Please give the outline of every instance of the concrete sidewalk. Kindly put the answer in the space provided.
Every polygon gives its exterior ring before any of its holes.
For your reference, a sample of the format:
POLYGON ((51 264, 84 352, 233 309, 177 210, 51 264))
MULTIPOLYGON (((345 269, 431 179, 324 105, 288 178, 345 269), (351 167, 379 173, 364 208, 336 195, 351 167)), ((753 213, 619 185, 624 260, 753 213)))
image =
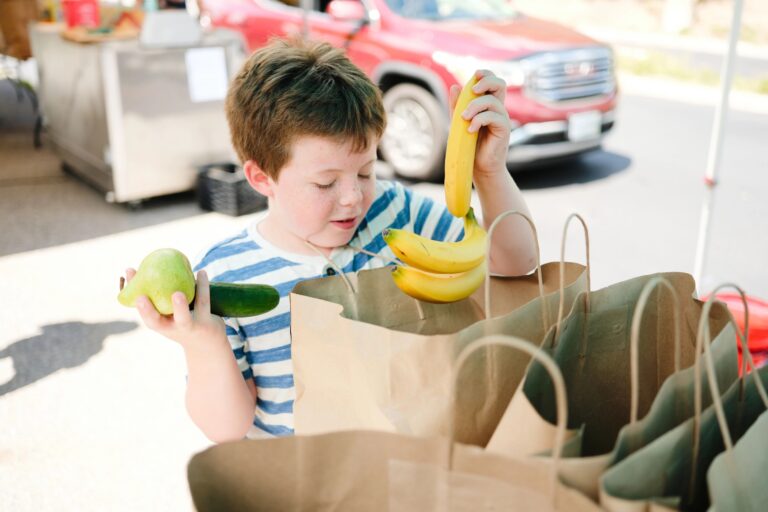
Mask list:
MULTIPOLYGON (((574 28, 598 40, 607 42, 617 46, 639 46, 658 49, 684 51, 694 53, 702 53, 723 57, 727 51, 727 39, 717 39, 709 37, 682 36, 673 34, 655 33, 621 30, 602 26, 584 25, 576 25, 574 28)), ((768 61, 768 45, 760 45, 744 41, 740 41, 737 46, 737 57, 764 61, 768 61)))
POLYGON ((33 149, 31 109, 26 101, 18 102, 7 82, 0 81, 0 285, 3 293, 0 314, 0 413, 3 422, 0 437, 0 509, 7 511, 167 511, 192 510, 184 471, 190 455, 210 445, 188 418, 184 408, 185 366, 180 348, 141 327, 135 311, 117 305, 118 279, 126 265, 136 266, 150 247, 176 246, 191 256, 205 244, 248 220, 201 212, 190 194, 149 201, 140 212, 104 202, 104 195, 61 171, 58 159, 47 148, 33 149))
MULTIPOLYGON (((4 419, 0 445, 0 480, 3 490, 3 510, 24 511, 83 510, 191 510, 184 469, 191 454, 210 445, 188 418, 184 408, 185 364, 179 347, 142 327, 135 312, 117 304, 118 278, 126 265, 136 266, 150 247, 174 246, 191 256, 205 243, 247 221, 214 214, 191 213, 182 218, 106 234, 96 229, 93 238, 85 238, 89 218, 135 216, 103 202, 102 196, 66 176, 56 182, 25 187, 23 201, 15 200, 21 191, 19 187, 0 187, 0 230, 13 223, 11 214, 25 201, 67 195, 72 202, 37 202, 34 208, 47 211, 46 215, 68 215, 70 203, 87 204, 88 215, 79 217, 78 240, 0 257, 0 273, 4 297, 0 315, 0 416, 4 419)), ((179 207, 158 202, 148 206, 143 215, 164 218, 163 209, 179 207)), ((16 210, 15 222, 24 222, 16 210)))

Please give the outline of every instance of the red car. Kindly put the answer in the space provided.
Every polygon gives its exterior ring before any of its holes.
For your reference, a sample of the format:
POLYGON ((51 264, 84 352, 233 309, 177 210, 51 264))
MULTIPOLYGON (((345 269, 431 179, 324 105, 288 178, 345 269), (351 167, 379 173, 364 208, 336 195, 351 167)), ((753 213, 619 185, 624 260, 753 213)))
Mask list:
POLYGON ((382 88, 389 125, 379 148, 381 157, 392 165, 398 175, 413 179, 436 180, 442 178, 445 146, 449 124, 448 91, 452 84, 463 85, 476 68, 490 69, 508 83, 506 105, 513 124, 507 163, 512 170, 542 160, 574 156, 599 147, 605 134, 613 126, 617 92, 612 51, 609 47, 561 25, 525 16, 503 0, 200 0, 201 23, 241 31, 251 51, 265 44, 271 36, 302 33, 346 49, 348 56, 382 88), (303 10, 299 2, 312 6, 303 10))

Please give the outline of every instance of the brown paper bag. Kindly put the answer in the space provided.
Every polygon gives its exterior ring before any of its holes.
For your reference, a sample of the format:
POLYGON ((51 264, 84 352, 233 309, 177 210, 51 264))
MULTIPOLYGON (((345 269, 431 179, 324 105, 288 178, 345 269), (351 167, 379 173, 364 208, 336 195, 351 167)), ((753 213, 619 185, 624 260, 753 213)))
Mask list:
MULTIPOLYGON (((553 319, 559 297, 558 264, 545 264, 541 268, 545 298, 540 299, 536 276, 491 279, 491 295, 495 318, 483 320, 483 291, 479 290, 470 298, 456 303, 441 305, 422 303, 423 320, 419 315, 416 301, 402 293, 394 284, 388 268, 364 271, 348 276, 356 284, 357 296, 349 294, 340 276, 300 282, 291 293, 291 329, 296 399, 294 405, 295 433, 306 434, 355 429, 374 429, 417 435, 444 435, 449 401, 446 391, 456 355, 471 341, 483 335, 502 332, 533 340, 542 340, 546 329, 541 316, 542 304, 553 319)), ((524 373, 529 358, 513 354, 498 361, 478 356, 470 362, 478 373, 464 383, 468 393, 460 393, 458 406, 464 419, 457 427, 457 440, 469 444, 485 444, 524 373), (483 398, 467 400, 467 396, 483 398)), ((585 266, 567 262, 564 298, 569 303, 587 286, 585 266)))
MULTIPOLYGON (((444 438, 429 439, 379 431, 346 431, 327 434, 229 442, 211 447, 193 457, 188 465, 188 480, 195 508, 200 512, 241 511, 307 511, 426 512, 431 511, 474 512, 478 510, 536 511, 553 510, 550 484, 552 468, 548 464, 510 459, 487 453, 475 446, 455 445, 453 468, 448 468, 449 442, 444 438)), ((579 493, 558 483, 555 487, 557 510, 593 512, 600 509, 579 493)))
MULTIPOLYGON (((387 268, 301 282, 291 293, 292 356, 296 389, 294 408, 295 433, 312 434, 337 430, 372 429, 427 436, 446 435, 446 419, 451 401, 446 392, 456 355, 471 341, 483 335, 502 333, 537 341, 542 340, 560 303, 570 306, 578 293, 589 288, 589 276, 586 266, 564 262, 562 275, 558 264, 548 263, 539 267, 534 275, 508 278, 500 277, 487 278, 485 286, 463 301, 442 305, 419 302, 405 295, 395 285, 387 268)), ((465 444, 485 445, 521 379, 530 358, 526 355, 491 348, 468 362, 474 373, 464 378, 457 400, 461 420, 456 426, 456 439, 465 444)), ((511 211, 500 214, 489 229, 488 244, 496 226, 507 216, 521 214, 511 211)), ((536 231, 532 221, 524 216, 531 226, 538 246, 536 231)))
POLYGON ((599 508, 583 496, 559 483, 556 478, 556 464, 565 433, 566 400, 562 379, 553 363, 534 346, 522 340, 496 336, 473 342, 457 359, 457 368, 471 360, 470 353, 494 342, 524 350, 530 355, 541 358, 549 371, 553 371, 559 398, 557 411, 561 412, 555 456, 552 462, 514 460, 487 453, 478 447, 455 444, 444 438, 420 438, 380 431, 349 431, 318 435, 232 442, 212 447, 194 456, 189 463, 188 478, 195 507, 199 512, 231 510, 323 511, 472 512, 479 510, 540 511, 550 510, 592 512, 599 508))

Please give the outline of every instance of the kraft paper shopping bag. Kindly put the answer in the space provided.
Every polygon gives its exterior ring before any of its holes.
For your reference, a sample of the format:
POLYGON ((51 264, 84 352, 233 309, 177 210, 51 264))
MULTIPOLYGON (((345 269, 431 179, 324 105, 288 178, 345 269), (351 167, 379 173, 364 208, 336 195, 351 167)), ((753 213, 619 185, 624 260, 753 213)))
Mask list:
MULTIPOLYGON (((768 380, 768 371, 755 371, 732 384, 720 398, 715 367, 709 343, 710 329, 703 317, 697 344, 703 344, 707 380, 712 393, 713 404, 702 412, 701 399, 701 379, 698 361, 694 370, 695 382, 695 411, 693 417, 618 463, 603 475, 600 482, 600 503, 608 509, 617 512, 641 510, 705 510, 709 504, 705 477, 711 462, 723 449, 725 445, 732 445, 732 439, 739 439, 765 410, 768 399, 764 388, 768 380)), ((740 342, 745 346, 745 336, 739 332, 740 342)), ((713 303, 708 302, 704 309, 704 316, 713 303)))
MULTIPOLYGON (((679 307, 680 300, 673 286, 663 278, 657 277, 648 281, 641 292, 632 317, 628 355, 630 364, 630 395, 625 397, 630 406, 628 424, 619 432, 615 447, 608 453, 585 456, 581 453, 569 454, 560 465, 560 475, 564 482, 597 500, 599 476, 610 466, 691 417, 693 413, 693 368, 677 371, 664 381, 646 416, 638 421, 638 406, 640 391, 646 383, 640 377, 639 365, 641 328, 658 331, 659 314, 651 315, 649 319, 643 318, 651 310, 647 306, 656 288, 662 286, 672 299, 673 307, 668 310, 675 321, 670 334, 675 351, 680 344, 679 307)), ((513 455, 536 452, 522 444, 516 435, 521 421, 529 421, 538 417, 530 402, 517 399, 506 411, 487 447, 490 452, 513 455), (529 410, 519 409, 520 405, 527 406, 529 410)), ((736 364, 737 354, 733 324, 729 324, 720 330, 713 344, 713 352, 721 388, 729 386, 738 376, 736 364)), ((719 319, 713 323, 719 328, 729 311, 721 304, 716 304, 713 313, 719 319)), ((709 404, 709 393, 707 387, 704 392, 705 405, 709 404)), ((539 445, 535 447, 541 450, 541 438, 537 438, 539 445)), ((547 429, 538 428, 543 436, 547 429)), ((675 367, 679 369, 679 359, 675 367)))
POLYGON ((379 431, 348 431, 317 435, 231 442, 212 447, 194 456, 189 463, 188 478, 195 507, 199 512, 237 510, 325 511, 472 512, 479 510, 593 512, 600 509, 585 497, 561 484, 556 477, 556 466, 565 436, 566 400, 562 378, 548 356, 527 341, 502 336, 491 336, 471 343, 458 357, 453 375, 458 383, 464 362, 470 362, 472 353, 481 352, 491 345, 518 349, 541 360, 552 374, 558 394, 558 410, 561 414, 554 459, 546 462, 512 459, 488 453, 477 447, 454 443, 446 438, 418 438, 402 434, 379 431))
MULTIPOLYGON (((561 299, 569 306, 578 293, 588 288, 588 268, 575 263, 565 263, 561 293, 559 263, 546 263, 530 276, 489 278, 488 295, 483 288, 467 299, 451 304, 432 304, 419 302, 399 291, 386 268, 298 283, 291 295, 292 356, 297 395, 294 405, 295 431, 299 435, 341 430, 371 429, 417 435, 445 435, 450 399, 446 392, 456 357, 467 344, 483 335, 505 333, 531 340, 542 340, 549 327, 546 320, 554 318, 561 299)), ((499 353, 492 347, 470 359, 471 372, 461 383, 457 406, 462 418, 456 426, 456 439, 463 443, 481 445, 487 443, 507 403, 519 384, 530 358, 523 354, 499 353)))
POLYGON ((715 458, 707 474, 707 481, 710 497, 711 506, 710 510, 718 512, 760 512, 765 510, 768 503, 768 485, 765 484, 768 470, 768 412, 763 412, 756 421, 733 447, 727 449, 715 458))
MULTIPOLYGON (((692 362, 696 328, 703 304, 693 298, 694 284, 691 275, 677 273, 645 276, 616 284, 595 292, 588 291, 578 297, 569 314, 561 306, 555 328, 548 332, 542 347, 553 354, 565 376, 569 387, 570 429, 583 428, 582 451, 578 459, 568 458, 561 466, 561 477, 569 484, 596 500, 598 492, 597 479, 609 464, 619 430, 630 421, 631 409, 635 410, 635 417, 644 417, 666 377, 692 362), (635 386, 637 400, 631 401, 631 317, 642 314, 642 325, 638 320, 636 336, 640 356, 633 362, 643 386, 635 386), (657 282, 663 282, 671 294, 649 293, 657 282), (646 305, 641 312, 637 306, 645 292, 646 305)), ((553 426, 553 391, 540 367, 533 364, 526 375, 524 384, 519 386, 488 445, 488 450, 509 455, 546 454, 553 426)), ((564 258, 566 235, 570 221, 578 218, 587 234, 587 225, 579 215, 571 214, 565 224, 561 252, 564 258)), ((727 321, 720 317, 712 331, 719 332, 727 321)))

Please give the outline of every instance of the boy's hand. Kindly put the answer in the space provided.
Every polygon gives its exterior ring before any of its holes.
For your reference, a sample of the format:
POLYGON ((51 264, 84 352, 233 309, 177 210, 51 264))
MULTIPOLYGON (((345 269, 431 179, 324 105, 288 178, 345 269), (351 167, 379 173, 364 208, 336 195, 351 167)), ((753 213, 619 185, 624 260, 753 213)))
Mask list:
MULTIPOLYGON (((475 74, 479 79, 473 89, 475 93, 482 95, 470 102, 462 116, 466 120, 470 121, 469 131, 474 132, 479 130, 474 167, 474 178, 481 178, 499 173, 508 173, 506 163, 511 124, 504 102, 507 87, 505 81, 498 77, 488 70, 477 70, 475 74)), ((457 85, 452 85, 449 94, 449 102, 452 113, 462 88, 457 85)))
MULTIPOLYGON (((206 271, 200 270, 197 275, 194 304, 194 311, 190 311, 186 298, 182 292, 178 291, 173 294, 172 299, 174 311, 172 315, 161 315, 155 308, 149 298, 143 295, 136 298, 136 306, 145 325, 160 334, 179 343, 185 349, 195 347, 205 347, 205 343, 212 343, 216 337, 224 337, 225 325, 222 319, 210 313, 210 288, 206 271)), ((130 281, 137 272, 130 267, 126 272, 126 280, 130 281)))

